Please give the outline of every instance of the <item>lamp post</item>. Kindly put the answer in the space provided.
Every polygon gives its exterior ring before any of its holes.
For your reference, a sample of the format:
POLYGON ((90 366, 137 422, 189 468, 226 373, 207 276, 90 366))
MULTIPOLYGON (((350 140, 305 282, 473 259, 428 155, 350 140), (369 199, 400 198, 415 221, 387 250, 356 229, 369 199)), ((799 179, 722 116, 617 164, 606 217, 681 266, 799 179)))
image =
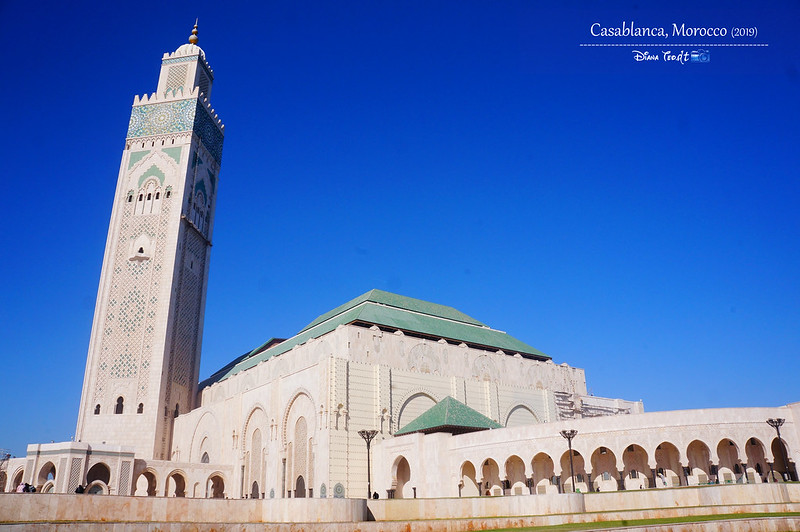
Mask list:
POLYGON ((771 418, 766 421, 770 426, 776 429, 778 441, 780 447, 782 451, 782 455, 784 463, 784 469, 783 478, 785 482, 787 476, 789 476, 789 466, 788 459, 786 454, 786 450, 781 439, 780 432, 780 428, 784 423, 786 419, 780 418, 771 418))
POLYGON ((559 433, 568 441, 569 452, 570 466, 570 475, 573 491, 575 493, 574 475, 573 460, 573 453, 572 449, 571 444, 572 439, 577 435, 578 431, 573 429, 569 430, 563 430, 559 433))
POLYGON ((379 431, 372 429, 374 430, 359 430, 358 434, 365 440, 367 448, 367 462, 368 484, 368 493, 367 500, 371 499, 372 495, 371 488, 370 456, 370 445, 372 440, 376 435, 379 431))

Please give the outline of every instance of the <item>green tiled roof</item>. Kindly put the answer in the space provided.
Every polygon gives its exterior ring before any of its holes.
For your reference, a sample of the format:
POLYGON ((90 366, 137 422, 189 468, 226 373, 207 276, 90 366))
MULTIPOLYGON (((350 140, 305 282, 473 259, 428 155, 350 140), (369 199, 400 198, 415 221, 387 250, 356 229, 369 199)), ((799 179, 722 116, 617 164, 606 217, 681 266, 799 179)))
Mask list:
POLYGON ((331 311, 320 316, 294 336, 277 344, 271 340, 223 367, 200 384, 201 388, 222 380, 272 357, 285 353, 294 347, 333 331, 337 326, 355 323, 370 324, 403 331, 489 349, 506 351, 510 354, 518 353, 545 361, 550 357, 502 331, 493 329, 453 308, 378 290, 373 290, 331 311))
POLYGON ((452 397, 448 396, 413 420, 394 434, 398 436, 418 432, 428 433, 437 432, 446 432, 456 434, 498 428, 502 428, 502 425, 494 421, 452 397))

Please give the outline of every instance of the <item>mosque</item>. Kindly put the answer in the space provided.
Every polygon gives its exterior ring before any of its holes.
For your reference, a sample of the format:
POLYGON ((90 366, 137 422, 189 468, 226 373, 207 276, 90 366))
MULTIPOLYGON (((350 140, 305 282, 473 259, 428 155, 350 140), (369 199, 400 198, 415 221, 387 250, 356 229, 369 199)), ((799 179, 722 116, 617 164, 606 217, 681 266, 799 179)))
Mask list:
POLYGON ((207 282, 225 127, 210 104, 214 76, 194 28, 188 43, 163 56, 156 91, 134 100, 115 193, 92 328, 75 441, 27 446, 27 456, 4 461, 0 476, 0 491, 11 491, 25 481, 41 492, 70 493, 82 485, 91 493, 134 496, 245 499, 290 498, 413 498, 507 496, 626 490, 720 483, 754 484, 795 479, 800 438, 793 414, 800 416, 800 403, 774 408, 743 408, 645 413, 642 403, 588 395, 584 370, 558 363, 523 341, 450 307, 373 289, 317 317, 291 338, 271 338, 198 383, 207 282))

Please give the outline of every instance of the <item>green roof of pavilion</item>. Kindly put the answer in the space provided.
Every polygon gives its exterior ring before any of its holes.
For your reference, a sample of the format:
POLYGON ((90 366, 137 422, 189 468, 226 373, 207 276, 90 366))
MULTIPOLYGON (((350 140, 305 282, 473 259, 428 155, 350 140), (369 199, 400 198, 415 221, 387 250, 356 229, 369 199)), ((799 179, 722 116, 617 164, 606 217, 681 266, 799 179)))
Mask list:
POLYGON ((395 436, 419 432, 425 433, 444 432, 458 434, 499 428, 503 426, 463 403, 448 395, 441 401, 429 409, 396 432, 395 436))
POLYGON ((437 339, 441 338, 451 342, 464 343, 472 347, 504 351, 510 354, 518 353, 525 357, 548 361, 550 357, 504 332, 492 328, 451 307, 428 302, 379 290, 372 290, 318 317, 294 336, 286 340, 273 339, 234 360, 200 383, 200 388, 213 384, 254 366, 261 362, 290 351, 294 347, 333 331, 340 325, 355 324, 372 325, 437 339))

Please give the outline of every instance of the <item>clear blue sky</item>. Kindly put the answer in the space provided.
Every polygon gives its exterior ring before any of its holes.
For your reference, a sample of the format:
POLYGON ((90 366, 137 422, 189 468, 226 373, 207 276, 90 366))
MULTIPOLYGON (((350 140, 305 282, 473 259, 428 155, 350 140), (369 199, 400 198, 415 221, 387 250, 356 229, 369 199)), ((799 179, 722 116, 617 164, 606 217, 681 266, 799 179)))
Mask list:
POLYGON ((27 443, 69 440, 74 433, 96 293, 115 185, 133 96, 155 91, 161 56, 185 42, 196 17, 200 17, 200 42, 216 75, 212 102, 226 126, 207 303, 201 378, 270 337, 288 337, 318 315, 374 287, 455 307, 571 365, 585 368, 589 389, 596 395, 644 401, 646 410, 742 406, 776 406, 800 400, 797 383, 800 366, 800 43, 800 4, 793 2, 748 3, 652 2, 552 3, 563 7, 543 8, 544 2, 166 2, 162 4, 30 2, 0 2, 0 45, 4 195, 0 303, 1 399, 0 446, 21 456, 27 443), (763 43, 769 47, 712 47, 709 64, 635 63, 630 47, 579 47, 581 43, 630 43, 590 36, 591 23, 617 28, 624 22, 642 26, 757 27, 757 39, 646 39, 651 52, 694 48, 673 43, 763 43))

